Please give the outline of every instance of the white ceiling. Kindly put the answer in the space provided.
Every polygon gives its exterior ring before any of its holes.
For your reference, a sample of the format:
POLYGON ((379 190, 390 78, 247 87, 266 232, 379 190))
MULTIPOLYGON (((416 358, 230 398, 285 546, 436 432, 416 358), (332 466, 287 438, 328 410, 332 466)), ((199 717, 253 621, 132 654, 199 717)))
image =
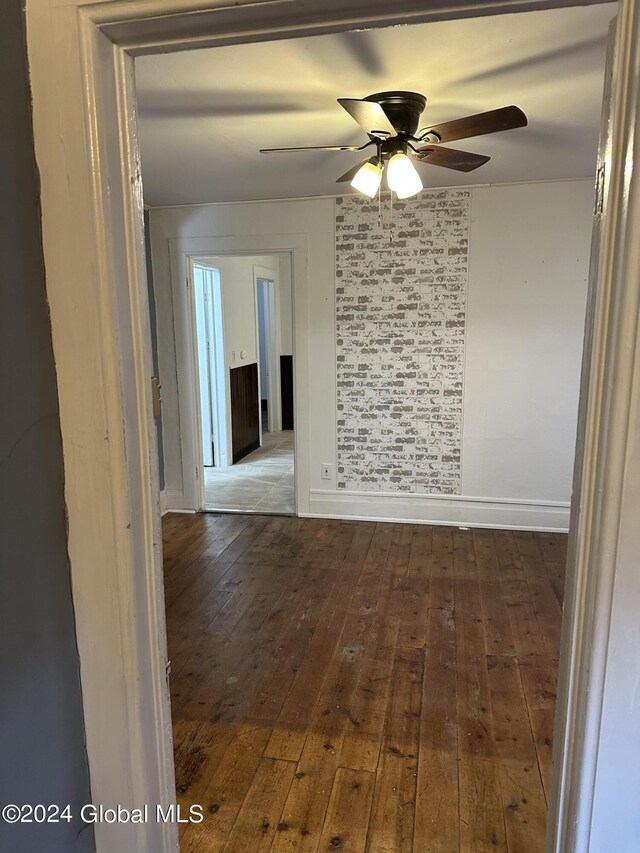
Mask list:
POLYGON ((453 143, 454 147, 492 156, 491 161, 469 175, 434 166, 419 166, 426 187, 583 177, 593 175, 598 134, 607 28, 616 11, 616 4, 607 4, 379 29, 142 57, 136 61, 145 202, 151 205, 192 203, 337 194, 350 189, 348 184, 337 185, 334 180, 363 156, 354 152, 331 152, 260 155, 259 147, 364 143, 366 135, 336 102, 336 97, 363 97, 379 90, 404 89, 424 93, 428 100, 421 127, 510 104, 518 105, 529 115, 529 127, 453 143))

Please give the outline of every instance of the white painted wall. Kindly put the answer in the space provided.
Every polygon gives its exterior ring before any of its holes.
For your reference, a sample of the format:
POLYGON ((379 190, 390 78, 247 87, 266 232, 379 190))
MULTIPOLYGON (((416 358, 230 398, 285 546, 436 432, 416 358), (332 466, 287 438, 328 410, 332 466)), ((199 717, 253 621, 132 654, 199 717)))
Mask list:
POLYGON ((291 257, 288 255, 280 255, 279 299, 280 303, 279 307, 280 321, 280 354, 285 355, 293 355, 293 302, 292 279, 292 270, 291 257))
POLYGON ((253 269, 255 264, 267 265, 276 272, 279 260, 270 256, 249 256, 245 257, 222 257, 211 259, 210 263, 219 269, 222 291, 226 363, 231 367, 257 362, 258 358, 256 299, 253 269), (241 358, 241 352, 246 352, 245 358, 241 358))
POLYGON ((589 181, 478 187, 472 193, 464 403, 462 492, 466 495, 562 502, 569 500, 573 463, 593 202, 593 183, 589 181))
MULTIPOLYGON (((334 201, 325 198, 151 209, 150 216, 166 431, 165 454, 167 489, 179 489, 180 439, 175 412, 177 397, 170 291, 169 241, 193 237, 283 235, 306 239, 308 267, 309 438, 309 514, 558 529, 567 527, 591 225, 593 180, 472 187, 463 456, 463 494, 458 497, 337 493, 335 479, 321 480, 321 464, 336 459, 334 201)), ((293 271, 293 296, 295 304, 296 275, 293 271)))

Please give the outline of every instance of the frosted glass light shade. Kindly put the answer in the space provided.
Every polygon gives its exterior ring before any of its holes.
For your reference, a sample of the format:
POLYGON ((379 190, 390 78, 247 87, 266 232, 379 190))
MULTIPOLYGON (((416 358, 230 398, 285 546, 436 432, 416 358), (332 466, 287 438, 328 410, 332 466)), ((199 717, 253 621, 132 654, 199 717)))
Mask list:
POLYGON ((378 190, 381 181, 382 173, 382 166, 380 163, 368 161, 358 170, 351 183, 354 188, 370 198, 373 198, 378 190))
POLYGON ((389 188, 397 193, 398 198, 402 199, 410 197, 418 193, 424 188, 420 177, 409 157, 403 153, 396 153, 390 159, 387 166, 387 179, 389 188))

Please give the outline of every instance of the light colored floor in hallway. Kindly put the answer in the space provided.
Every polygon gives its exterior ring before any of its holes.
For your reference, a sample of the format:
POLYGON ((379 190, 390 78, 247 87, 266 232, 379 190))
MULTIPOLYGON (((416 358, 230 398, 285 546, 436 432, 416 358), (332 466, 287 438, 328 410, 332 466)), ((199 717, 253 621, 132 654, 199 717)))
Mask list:
POLYGON ((291 513, 295 512, 294 491, 294 431, 282 431, 274 433, 264 433, 262 446, 231 467, 223 468, 205 468, 205 505, 207 509, 263 512, 291 513))

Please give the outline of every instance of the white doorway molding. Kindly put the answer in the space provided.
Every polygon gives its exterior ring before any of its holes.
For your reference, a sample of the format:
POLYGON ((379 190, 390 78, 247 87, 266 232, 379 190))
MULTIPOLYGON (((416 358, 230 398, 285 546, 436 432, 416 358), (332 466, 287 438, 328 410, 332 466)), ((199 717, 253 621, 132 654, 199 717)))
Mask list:
MULTIPOLYGON (((41 177, 44 252, 61 413, 70 556, 92 793, 95 803, 136 807, 175 799, 163 603, 157 451, 150 392, 151 360, 143 234, 143 208, 137 135, 133 56, 137 54, 325 33, 365 27, 567 6, 580 3, 546 0, 453 0, 334 0, 321 4, 314 0, 108 0, 27 0, 27 31, 33 93, 36 154, 41 177)), ((620 674, 620 662, 611 656, 620 649, 628 678, 640 683, 638 637, 619 628, 610 616, 620 596, 638 603, 637 559, 638 534, 629 484, 640 472, 633 432, 640 389, 638 338, 640 179, 631 166, 640 159, 640 2, 622 0, 614 72, 606 226, 599 237, 602 261, 597 274, 598 312, 592 314, 594 347, 580 447, 582 466, 581 490, 574 511, 576 538, 573 587, 564 633, 560 704, 568 713, 566 725, 557 728, 556 762, 563 780, 552 792, 551 812, 561 829, 551 833, 548 850, 557 853, 603 853, 597 844, 600 801, 593 796, 606 781, 598 768, 612 769, 611 757, 638 739, 638 696, 616 709, 609 681, 620 674)), ((150 823, 143 825, 96 825, 97 852, 165 853, 178 848, 175 825, 150 823)), ((633 845, 640 835, 639 817, 623 810, 634 793, 632 785, 617 784, 617 817, 626 816, 626 841, 633 845)), ((305 347, 297 349, 298 369, 304 374, 305 347)), ((620 767, 631 781, 632 767, 620 767)), ((639 767, 637 754, 626 763, 639 767)))
MULTIPOLYGON (((265 347, 267 382, 267 397, 268 403, 266 428, 271 432, 280 432, 282 428, 281 405, 281 387, 279 357, 281 350, 281 337, 280 320, 281 314, 279 307, 281 296, 279 271, 274 271, 255 264, 253 269, 256 292, 258 287, 263 286, 263 303, 265 326, 265 347)), ((260 357, 262 360, 262 349, 260 357)))
POLYGON ((219 273, 213 268, 193 263, 191 277, 194 306, 195 331, 194 338, 196 349, 195 356, 199 395, 199 418, 201 438, 201 457, 203 467, 213 467, 218 460, 213 457, 220 456, 220 445, 214 453, 216 435, 220 441, 217 412, 220 399, 226 397, 216 382, 215 347, 216 339, 213 315, 213 303, 215 296, 215 290, 219 288, 219 273))
MULTIPOLYGON (((307 238, 305 234, 249 235, 238 237, 199 237, 170 240, 169 246, 178 386, 178 403, 180 422, 180 443, 183 491, 172 493, 170 509, 198 511, 204 507, 201 447, 198 426, 199 410, 198 377, 193 298, 187 283, 191 277, 191 264, 200 262, 215 265, 214 256, 222 258, 290 254, 292 266, 292 298, 294 366, 294 417, 296 425, 294 451, 295 513, 300 514, 309 513, 310 476, 309 447, 309 354, 307 262, 307 238)), ((230 420, 226 428, 230 436, 230 420)), ((270 278, 275 274, 269 269, 270 278)))
MULTIPOLYGON (((191 307, 193 320, 188 331, 192 339, 194 370, 198 381, 195 385, 195 391, 198 396, 197 403, 201 426, 197 451, 201 470, 206 466, 227 467, 231 464, 231 453, 229 403, 229 386, 225 364, 225 344, 221 281, 220 272, 216 266, 197 259, 191 259, 188 265, 192 299, 191 307)), ((205 480, 201 477, 201 490, 205 480)))

